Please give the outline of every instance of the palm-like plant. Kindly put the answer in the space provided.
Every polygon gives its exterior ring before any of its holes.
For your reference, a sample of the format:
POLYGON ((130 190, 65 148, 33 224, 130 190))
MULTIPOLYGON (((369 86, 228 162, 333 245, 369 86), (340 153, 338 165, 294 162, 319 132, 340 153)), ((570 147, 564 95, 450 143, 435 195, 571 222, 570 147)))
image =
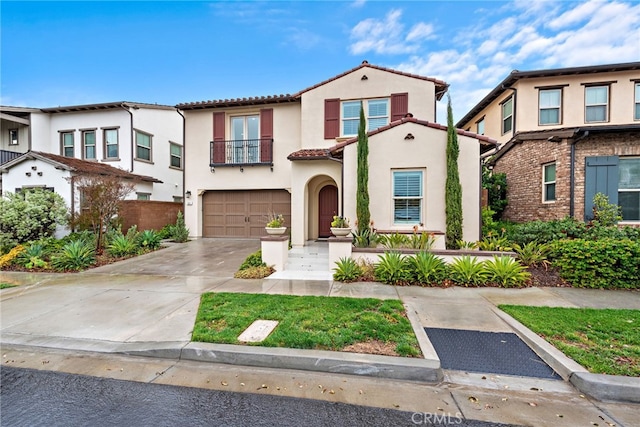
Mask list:
POLYGON ((408 262, 411 269, 412 277, 415 282, 425 284, 429 284, 441 282, 445 278, 447 271, 447 266, 443 259, 440 258, 429 252, 421 251, 415 255, 415 257, 410 258, 408 262))
POLYGON ((503 287, 518 287, 524 285, 530 276, 530 273, 526 271, 526 268, 519 263, 518 260, 508 256, 494 256, 493 259, 485 261, 484 264, 487 274, 487 278, 489 282, 495 283, 503 287))
POLYGON ((485 284, 487 280, 487 273, 483 262, 479 261, 476 257, 466 256, 462 256, 457 258, 450 264, 449 269, 451 280, 454 282, 465 286, 472 285, 476 286, 485 284))
POLYGON ((409 283, 411 278, 410 268, 406 257, 397 252, 385 252, 384 255, 379 256, 379 261, 375 268, 374 273, 377 280, 387 284, 398 285, 409 283))

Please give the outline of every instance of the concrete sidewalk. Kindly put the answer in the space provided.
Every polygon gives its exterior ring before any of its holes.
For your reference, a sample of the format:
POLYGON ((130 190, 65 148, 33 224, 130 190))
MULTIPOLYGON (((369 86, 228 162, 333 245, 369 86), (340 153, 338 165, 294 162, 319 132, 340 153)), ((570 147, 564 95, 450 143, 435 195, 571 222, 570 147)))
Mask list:
MULTIPOLYGON (((201 239, 79 274, 40 274, 0 272, 0 281, 19 284, 17 288, 0 291, 0 341, 4 353, 20 355, 49 351, 99 352, 105 354, 141 355, 165 358, 175 366, 210 361, 256 366, 256 370, 274 368, 320 371, 304 375, 364 375, 372 381, 382 381, 387 387, 395 381, 419 381, 442 385, 436 387, 471 389, 490 403, 506 390, 526 395, 535 389, 537 399, 545 389, 546 417, 553 406, 562 407, 567 399, 579 401, 574 426, 601 416, 615 422, 612 412, 618 413, 618 426, 628 411, 638 411, 640 406, 631 404, 610 404, 610 413, 601 409, 603 404, 586 400, 567 382, 441 370, 438 359, 422 327, 433 327, 500 332, 516 332, 567 380, 578 373, 578 386, 592 395, 608 400, 640 398, 638 379, 622 379, 621 384, 610 383, 611 378, 595 377, 569 362, 529 331, 494 308, 501 303, 550 306, 640 309, 640 292, 555 288, 502 289, 492 288, 436 288, 396 287, 373 283, 345 284, 328 280, 296 280, 286 279, 240 280, 231 277, 242 260, 260 246, 255 240, 201 239), (388 298, 399 298, 406 304, 417 334, 422 340, 424 360, 333 352, 319 352, 189 343, 201 293, 210 291, 388 298)), ((493 417, 503 412, 502 418, 486 419, 494 421, 526 423, 526 418, 520 418, 506 410, 486 411, 493 417)), ((456 399, 455 406, 480 420, 475 409, 462 399, 456 399)), ((507 407, 503 400, 487 405, 507 407)))

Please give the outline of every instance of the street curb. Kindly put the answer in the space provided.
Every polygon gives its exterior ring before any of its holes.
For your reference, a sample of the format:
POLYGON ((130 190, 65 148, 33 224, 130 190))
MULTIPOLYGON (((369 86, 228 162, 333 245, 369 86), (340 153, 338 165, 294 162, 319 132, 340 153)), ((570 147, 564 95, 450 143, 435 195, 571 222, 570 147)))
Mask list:
POLYGON ((590 373, 582 366, 562 353, 552 345, 512 317, 496 307, 492 307, 493 311, 510 326, 525 343, 560 375, 576 387, 579 391, 596 399, 606 401, 640 403, 640 378, 590 373))
POLYGON ((306 350, 271 347, 244 346, 221 344, 197 343, 191 342, 182 349, 181 360, 188 360, 283 369, 294 369, 375 377, 436 383, 440 381, 443 376, 439 360, 373 355, 357 353, 316 350, 306 350))

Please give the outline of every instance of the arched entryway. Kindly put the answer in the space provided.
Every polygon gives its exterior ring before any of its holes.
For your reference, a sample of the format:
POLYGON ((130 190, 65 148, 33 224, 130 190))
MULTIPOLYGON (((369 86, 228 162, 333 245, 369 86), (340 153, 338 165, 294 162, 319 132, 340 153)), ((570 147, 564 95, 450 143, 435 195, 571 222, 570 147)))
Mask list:
POLYGON ((326 238, 331 236, 331 232, 330 229, 332 220, 334 215, 338 215, 338 188, 334 185, 329 184, 321 188, 318 194, 318 236, 321 238, 326 238))

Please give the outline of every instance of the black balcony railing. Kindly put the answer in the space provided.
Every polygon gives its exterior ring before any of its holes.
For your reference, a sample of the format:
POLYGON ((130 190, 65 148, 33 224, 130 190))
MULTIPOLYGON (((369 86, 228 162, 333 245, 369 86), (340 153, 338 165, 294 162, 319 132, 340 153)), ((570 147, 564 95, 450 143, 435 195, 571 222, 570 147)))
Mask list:
POLYGON ((261 139, 214 141, 210 142, 210 167, 229 166, 266 165, 273 166, 273 139, 269 138, 263 138, 261 139))

